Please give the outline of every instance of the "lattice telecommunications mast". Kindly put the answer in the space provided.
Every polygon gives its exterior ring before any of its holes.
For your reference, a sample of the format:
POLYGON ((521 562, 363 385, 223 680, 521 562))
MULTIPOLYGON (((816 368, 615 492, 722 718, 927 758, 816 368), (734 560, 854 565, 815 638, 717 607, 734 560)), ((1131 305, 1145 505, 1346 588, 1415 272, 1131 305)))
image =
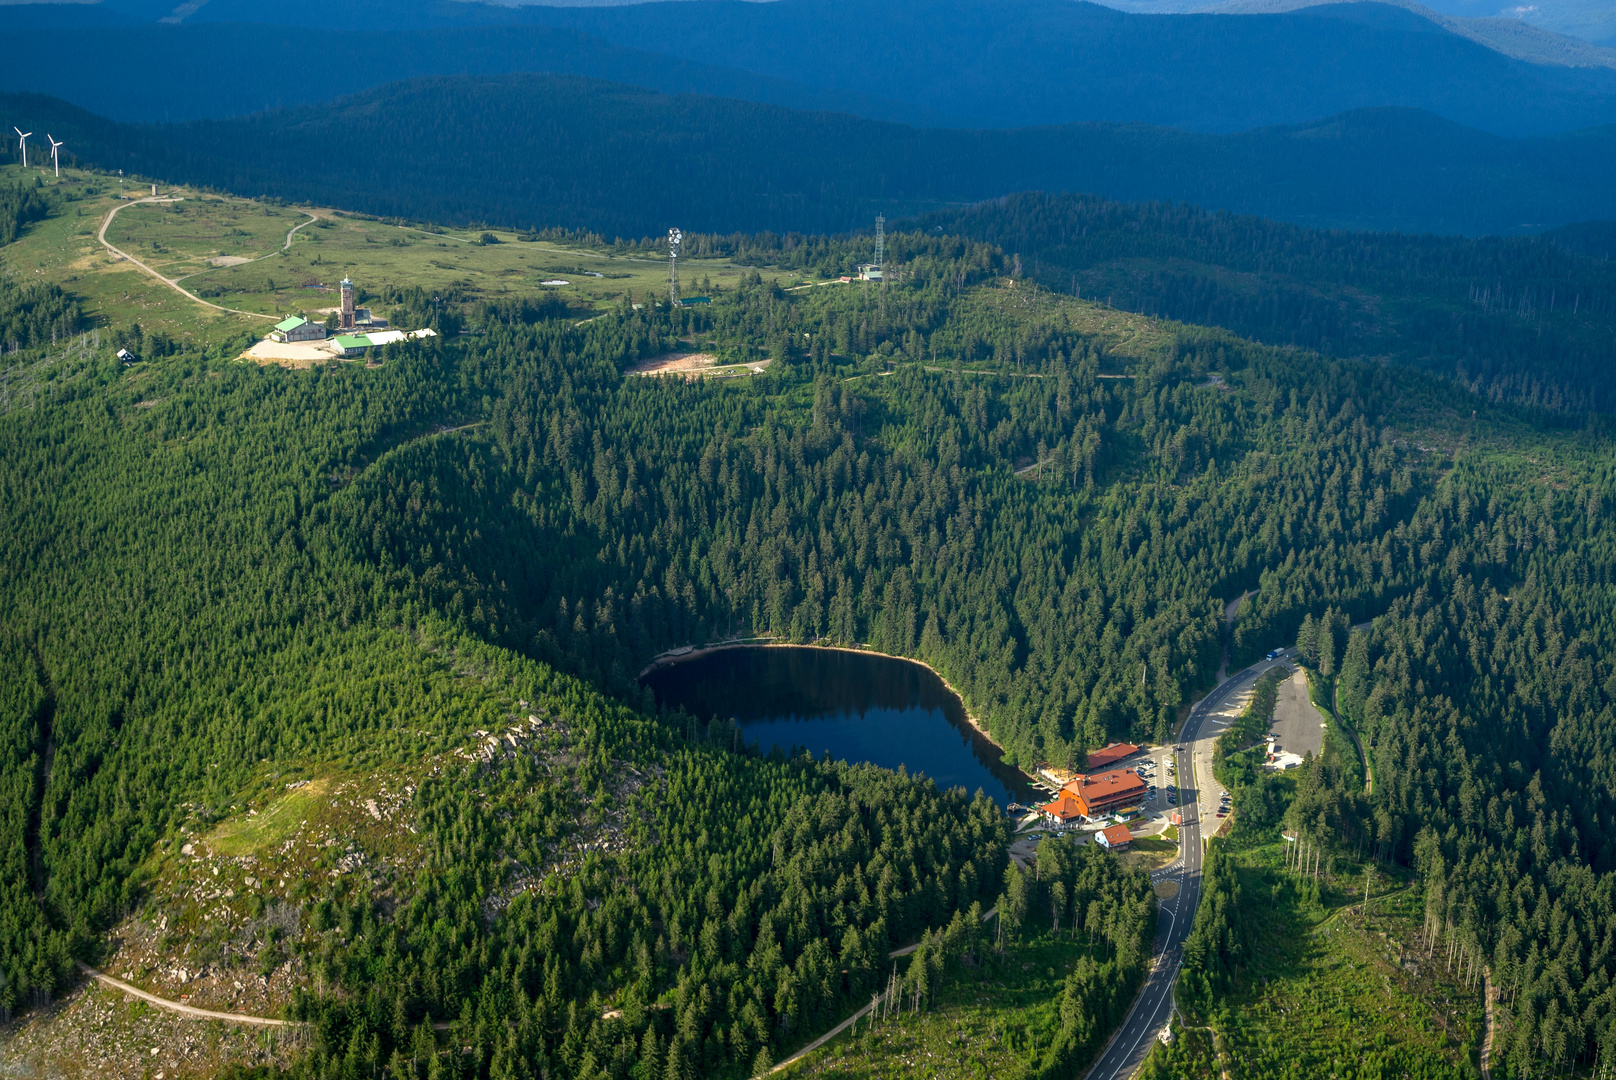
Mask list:
POLYGON ((669 268, 669 286, 670 306, 678 303, 677 260, 682 240, 682 231, 677 228, 670 228, 668 236, 670 257, 669 268))

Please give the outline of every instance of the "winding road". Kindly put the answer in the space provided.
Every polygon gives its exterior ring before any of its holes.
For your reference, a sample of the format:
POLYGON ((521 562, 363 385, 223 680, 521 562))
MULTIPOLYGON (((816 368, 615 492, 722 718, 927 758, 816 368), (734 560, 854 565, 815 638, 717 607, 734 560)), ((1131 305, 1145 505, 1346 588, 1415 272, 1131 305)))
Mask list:
MULTIPOLYGON (((1086 1075, 1086 1080, 1128 1080, 1139 1069, 1158 1034, 1166 1027, 1173 1013, 1173 990, 1182 962, 1183 944, 1190 932, 1201 891, 1202 845, 1197 780, 1189 781, 1192 786, 1180 788, 1180 809, 1183 816, 1180 828, 1180 860, 1153 880, 1176 880, 1180 887, 1176 896, 1160 901, 1154 961, 1145 983, 1112 1039, 1086 1075)), ((1272 667, 1285 663, 1284 655, 1272 660, 1265 660, 1226 679, 1191 709, 1181 733, 1176 756, 1178 777, 1196 777, 1196 743, 1208 718, 1272 667)))
MULTIPOLYGON (((195 303, 223 312, 276 321, 277 316, 231 308, 210 302, 185 289, 177 282, 181 279, 170 279, 149 265, 113 245, 106 238, 107 231, 117 214, 130 205, 179 202, 174 196, 150 196, 144 198, 123 202, 110 209, 102 221, 96 238, 108 251, 130 263, 148 275, 195 303)), ((317 219, 309 214, 309 221, 301 223, 289 231, 284 246, 270 255, 281 254, 288 250, 293 236, 297 230, 317 219)))
POLYGON ((100 971, 81 962, 76 962, 81 971, 101 982, 166 1010, 194 1018, 219 1020, 239 1024, 267 1027, 297 1027, 301 1025, 293 1021, 242 1014, 201 1009, 154 995, 131 984, 100 971))

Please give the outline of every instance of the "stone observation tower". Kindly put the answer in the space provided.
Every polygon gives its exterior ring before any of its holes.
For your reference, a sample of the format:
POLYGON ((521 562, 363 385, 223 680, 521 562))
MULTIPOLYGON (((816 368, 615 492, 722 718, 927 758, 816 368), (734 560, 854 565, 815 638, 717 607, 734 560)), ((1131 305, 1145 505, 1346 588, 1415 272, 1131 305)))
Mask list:
POLYGON ((355 297, 353 283, 346 276, 340 283, 341 292, 339 328, 344 331, 351 331, 356 328, 355 315, 355 297))

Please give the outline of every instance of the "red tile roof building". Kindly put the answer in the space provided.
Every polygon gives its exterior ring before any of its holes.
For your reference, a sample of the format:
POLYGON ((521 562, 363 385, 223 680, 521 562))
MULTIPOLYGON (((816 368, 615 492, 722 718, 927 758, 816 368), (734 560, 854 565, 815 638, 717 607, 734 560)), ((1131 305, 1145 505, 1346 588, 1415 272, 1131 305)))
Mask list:
POLYGON ((1055 800, 1037 808, 1051 821, 1060 825, 1070 825, 1082 819, 1083 815, 1075 798, 1063 790, 1055 800))
POLYGON ((1080 813, 1090 818, 1144 798, 1148 789, 1143 780, 1133 771, 1125 769, 1077 776, 1062 789, 1075 798, 1080 813))
POLYGON ((1122 850, 1130 845, 1133 837, 1127 827, 1119 824, 1107 828, 1098 834, 1096 838, 1101 845, 1112 851, 1122 850))
POLYGON ((1093 770, 1103 770, 1136 753, 1141 749, 1138 745, 1123 743, 1112 743, 1103 748, 1089 751, 1087 755, 1088 769, 1093 770))

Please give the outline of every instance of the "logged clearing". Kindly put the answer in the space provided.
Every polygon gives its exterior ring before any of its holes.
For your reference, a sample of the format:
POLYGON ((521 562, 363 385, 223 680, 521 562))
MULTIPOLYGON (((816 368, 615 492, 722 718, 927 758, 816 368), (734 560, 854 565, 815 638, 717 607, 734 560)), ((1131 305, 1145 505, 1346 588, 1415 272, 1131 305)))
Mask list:
POLYGON ((714 354, 706 352, 673 352, 651 358, 629 369, 627 373, 635 375, 657 375, 698 373, 711 368, 718 363, 718 359, 714 354))
POLYGON ((749 373, 760 373, 766 370, 771 363, 770 359, 723 365, 715 354, 707 352, 673 352, 651 358, 629 369, 627 375, 653 376, 679 375, 691 380, 705 375, 728 376, 749 373))

